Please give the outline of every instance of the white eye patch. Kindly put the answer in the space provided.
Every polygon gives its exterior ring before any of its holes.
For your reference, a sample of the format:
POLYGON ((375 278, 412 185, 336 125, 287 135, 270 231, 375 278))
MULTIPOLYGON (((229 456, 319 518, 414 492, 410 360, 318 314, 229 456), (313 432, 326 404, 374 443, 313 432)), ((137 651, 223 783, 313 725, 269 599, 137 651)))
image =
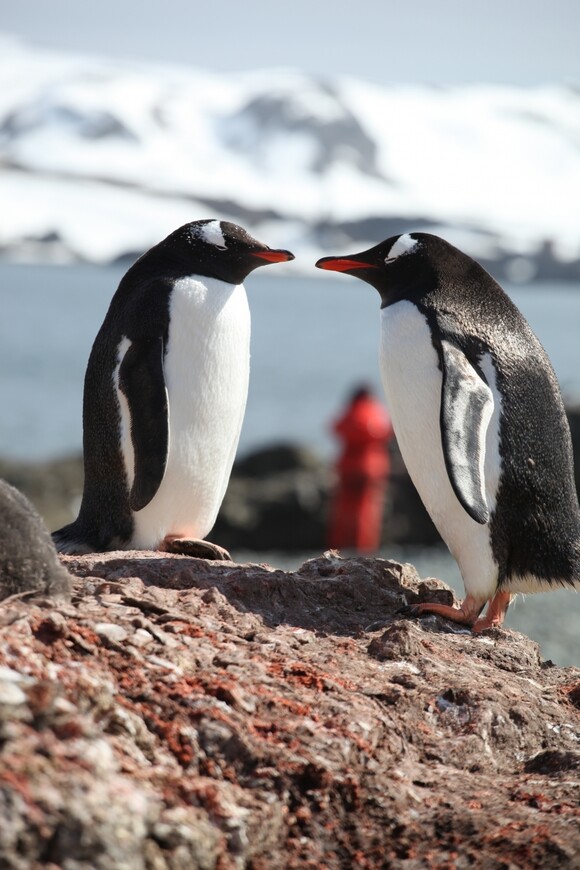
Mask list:
POLYGON ((219 220, 215 220, 203 225, 200 228, 200 236, 203 240, 221 250, 226 250, 227 247, 221 226, 219 220))
POLYGON ((393 245, 389 251, 387 256, 385 259, 385 263, 392 262, 400 256, 412 252, 418 243, 418 240, 411 237, 411 235, 407 233, 400 236, 393 245))

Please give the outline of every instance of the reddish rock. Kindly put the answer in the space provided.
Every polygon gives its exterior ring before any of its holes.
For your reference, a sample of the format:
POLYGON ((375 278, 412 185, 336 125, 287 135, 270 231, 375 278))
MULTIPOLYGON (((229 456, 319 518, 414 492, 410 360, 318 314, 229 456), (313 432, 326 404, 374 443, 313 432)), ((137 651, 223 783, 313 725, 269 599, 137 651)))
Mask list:
POLYGON ((110 868, 302 868, 453 867, 572 868, 580 850, 578 780, 580 757, 580 670, 542 664, 535 642, 502 628, 477 636, 432 616, 421 621, 405 618, 400 609, 435 593, 447 599, 452 594, 438 581, 421 582, 411 567, 374 559, 343 559, 328 553, 290 574, 262 565, 234 565, 152 553, 113 553, 61 559, 76 579, 72 603, 9 601, 0 607, 0 866, 17 870, 33 867, 110 868))

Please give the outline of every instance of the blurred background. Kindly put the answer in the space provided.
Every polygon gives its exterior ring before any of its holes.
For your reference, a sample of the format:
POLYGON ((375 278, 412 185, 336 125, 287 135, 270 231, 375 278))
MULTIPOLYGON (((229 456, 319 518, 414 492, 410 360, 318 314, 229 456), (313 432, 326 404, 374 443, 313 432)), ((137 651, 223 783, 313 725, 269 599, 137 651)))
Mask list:
MULTIPOLYGON (((319 256, 357 251, 401 231, 423 230, 440 234, 483 263, 519 305, 553 359, 577 442, 580 438, 580 156, 580 6, 573 0, 491 0, 477 9, 457 0, 417 0, 411 5, 361 0, 354 6, 297 0, 286 7, 264 2, 101 2, 93 6, 60 0, 3 4, 0 22, 0 474, 27 492, 53 528, 72 518, 81 492, 82 384, 90 347, 121 276, 138 255, 183 223, 200 218, 232 219, 268 244, 293 249, 297 260, 247 279, 253 331, 250 393, 237 464, 212 540, 230 547, 236 559, 266 560, 281 567, 294 566, 325 548, 339 445, 331 429, 356 385, 364 383, 381 398, 378 368, 378 296, 365 284, 312 268, 319 256)), ((420 505, 392 440, 390 476, 381 531, 380 555, 414 562, 422 576, 438 576, 462 591, 461 579, 420 505)), ((570 591, 531 596, 511 610, 507 622, 538 640, 543 654, 561 664, 580 664, 578 596, 570 591)))

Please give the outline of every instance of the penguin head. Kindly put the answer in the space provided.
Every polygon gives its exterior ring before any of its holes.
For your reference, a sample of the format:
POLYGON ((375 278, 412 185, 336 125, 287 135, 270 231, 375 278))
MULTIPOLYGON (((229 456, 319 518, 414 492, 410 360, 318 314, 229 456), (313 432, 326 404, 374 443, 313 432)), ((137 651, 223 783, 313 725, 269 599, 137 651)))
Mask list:
POLYGON ((210 219, 191 222, 179 228, 148 253, 158 252, 164 260, 170 260, 180 274, 196 274, 221 280, 228 283, 239 284, 255 269, 269 263, 284 262, 294 259, 294 255, 287 250, 273 249, 255 239, 243 228, 230 222, 210 219))
POLYGON ((341 257, 323 257, 316 262, 316 267, 326 270, 342 272, 352 275, 375 287, 381 296, 382 307, 399 299, 408 298, 415 298, 434 288, 437 283, 437 276, 433 264, 433 255, 439 243, 445 248, 454 249, 443 240, 428 233, 413 232, 391 237, 369 249, 359 253, 346 255, 341 257))

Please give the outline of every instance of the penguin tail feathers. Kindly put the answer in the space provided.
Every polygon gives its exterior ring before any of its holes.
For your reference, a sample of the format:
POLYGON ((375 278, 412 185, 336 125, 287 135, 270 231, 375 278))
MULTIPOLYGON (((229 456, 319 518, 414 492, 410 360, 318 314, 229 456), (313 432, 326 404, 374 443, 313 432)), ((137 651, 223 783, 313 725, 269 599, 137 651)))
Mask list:
POLYGON ((95 552, 95 548, 85 541, 78 529, 76 523, 71 523, 52 533, 52 539, 57 551, 60 553, 70 555, 81 555, 95 552))

